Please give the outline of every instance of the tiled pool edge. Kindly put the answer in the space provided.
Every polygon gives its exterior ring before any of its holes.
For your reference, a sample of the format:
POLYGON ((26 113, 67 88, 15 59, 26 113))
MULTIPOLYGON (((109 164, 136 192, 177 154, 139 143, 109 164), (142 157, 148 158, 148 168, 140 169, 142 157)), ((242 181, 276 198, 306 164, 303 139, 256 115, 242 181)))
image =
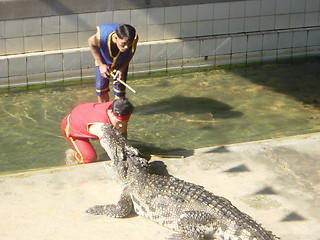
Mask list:
MULTIPOLYGON (((183 70, 189 68, 202 67, 211 66, 209 67, 229 66, 254 62, 264 62, 290 59, 311 57, 320 55, 320 27, 312 27, 308 28, 302 28, 274 31, 229 34, 213 36, 143 42, 139 43, 137 52, 132 61, 129 71, 133 75, 160 71, 183 70)), ((60 50, 30 53, 4 56, 0 56, 0 88, 26 87, 31 85, 61 83, 90 78, 94 78, 94 70, 93 59, 88 47, 60 50)))

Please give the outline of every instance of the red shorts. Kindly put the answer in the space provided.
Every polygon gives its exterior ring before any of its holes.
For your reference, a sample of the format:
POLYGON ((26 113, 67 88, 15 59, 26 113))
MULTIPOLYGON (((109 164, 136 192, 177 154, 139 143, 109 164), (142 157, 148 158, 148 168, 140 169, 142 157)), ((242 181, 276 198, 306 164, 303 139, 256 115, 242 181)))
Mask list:
POLYGON ((95 162, 97 159, 97 155, 95 150, 90 142, 90 138, 76 138, 71 136, 67 137, 66 135, 66 131, 65 131, 67 124, 67 117, 70 115, 66 115, 68 116, 65 116, 61 123, 61 129, 63 134, 74 149, 76 152, 75 157, 78 162, 83 163, 88 163, 95 162))

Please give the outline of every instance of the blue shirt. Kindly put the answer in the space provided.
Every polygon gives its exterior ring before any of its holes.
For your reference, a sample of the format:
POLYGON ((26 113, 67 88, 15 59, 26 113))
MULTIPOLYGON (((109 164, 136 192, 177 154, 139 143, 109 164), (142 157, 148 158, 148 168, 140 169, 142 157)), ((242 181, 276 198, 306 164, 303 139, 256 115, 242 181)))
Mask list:
POLYGON ((134 55, 136 48, 138 37, 137 32, 136 34, 133 41, 131 48, 124 52, 118 52, 116 56, 114 56, 113 57, 111 48, 112 36, 116 29, 120 24, 113 23, 115 24, 105 24, 98 26, 97 27, 97 34, 98 44, 101 56, 102 56, 102 62, 107 65, 112 69, 110 70, 119 69, 126 59, 130 58, 134 55))

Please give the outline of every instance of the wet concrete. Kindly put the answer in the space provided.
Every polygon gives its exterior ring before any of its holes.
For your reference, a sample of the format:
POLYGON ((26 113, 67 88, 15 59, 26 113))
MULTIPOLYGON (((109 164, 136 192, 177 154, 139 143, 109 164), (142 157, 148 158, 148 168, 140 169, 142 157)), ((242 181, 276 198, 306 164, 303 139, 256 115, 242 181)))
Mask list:
MULTIPOLYGON (((203 186, 208 190, 218 195, 226 197, 237 207, 251 216, 277 235, 286 240, 320 240, 320 234, 320 164, 319 160, 320 152, 320 133, 291 137, 221 146, 216 146, 195 150, 192 155, 185 158, 166 158, 154 157, 150 160, 160 165, 165 164, 169 173, 177 177, 203 186)), ((33 239, 44 239, 48 240, 71 239, 117 240, 122 239, 140 240, 163 239, 173 232, 139 216, 133 215, 125 219, 114 219, 103 216, 94 216, 84 213, 87 208, 96 204, 116 203, 120 193, 120 189, 111 176, 107 175, 102 162, 93 164, 34 171, 0 176, 0 204, 1 214, 0 239, 20 240, 33 239)))

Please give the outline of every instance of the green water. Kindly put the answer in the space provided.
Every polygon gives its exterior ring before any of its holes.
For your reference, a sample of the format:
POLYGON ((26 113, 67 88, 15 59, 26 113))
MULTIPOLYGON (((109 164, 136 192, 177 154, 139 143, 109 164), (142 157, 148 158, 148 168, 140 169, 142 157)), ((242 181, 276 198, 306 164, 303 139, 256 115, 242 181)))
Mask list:
MULTIPOLYGON (((128 91, 127 96, 135 106, 135 111, 129 123, 129 141, 143 153, 166 154, 180 150, 191 150, 197 148, 279 137, 320 131, 320 61, 310 61, 305 63, 293 64, 263 65, 241 68, 201 71, 193 73, 136 79, 129 79, 129 83, 137 92, 137 95, 128 91)), ((60 121, 72 108, 83 102, 92 102, 96 101, 93 82, 79 85, 55 87, 17 92, 12 91, 0 93, 1 144, 0 159, 0 172, 7 172, 64 165, 64 151, 69 147, 60 130, 60 121)), ((102 161, 106 157, 96 140, 94 144, 102 161)))

